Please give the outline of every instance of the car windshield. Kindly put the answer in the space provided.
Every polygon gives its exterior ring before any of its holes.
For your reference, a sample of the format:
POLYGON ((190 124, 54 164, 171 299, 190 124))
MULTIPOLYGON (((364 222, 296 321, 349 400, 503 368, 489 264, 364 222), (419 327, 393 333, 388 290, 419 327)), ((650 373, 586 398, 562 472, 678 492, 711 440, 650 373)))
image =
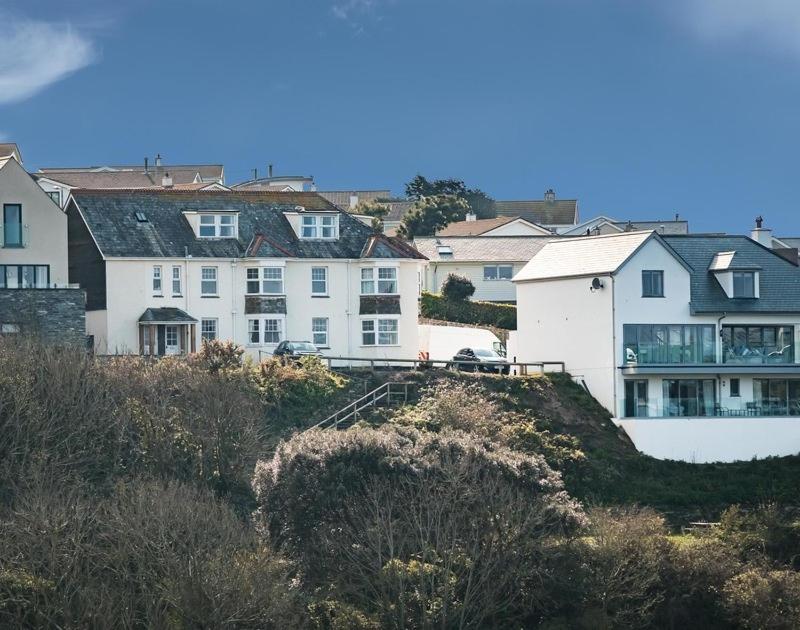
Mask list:
POLYGON ((296 351, 309 352, 316 352, 317 348, 313 344, 306 342, 297 342, 292 344, 292 349, 296 351))
POLYGON ((501 356, 495 352, 491 350, 485 349, 474 349, 474 355, 482 357, 498 358, 501 356))

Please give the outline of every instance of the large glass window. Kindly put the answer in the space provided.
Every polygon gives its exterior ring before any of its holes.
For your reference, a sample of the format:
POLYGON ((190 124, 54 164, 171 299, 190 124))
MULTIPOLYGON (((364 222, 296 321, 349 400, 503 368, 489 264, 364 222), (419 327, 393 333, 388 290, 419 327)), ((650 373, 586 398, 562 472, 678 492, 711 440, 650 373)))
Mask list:
POLYGON ((623 326, 623 354, 625 363, 654 364, 684 364, 713 363, 717 360, 713 325, 695 325, 627 324, 623 326))
POLYGON ((754 396, 753 413, 766 416, 800 416, 800 379, 754 379, 754 396))
POLYGON ((648 380, 625 380, 625 417, 648 417, 648 380))
POLYGON ((664 297, 663 274, 663 270, 644 270, 642 273, 642 297, 664 297))
POLYGON ((711 379, 665 379, 663 383, 663 416, 713 416, 715 408, 715 381, 711 379))
POLYGON ((733 272, 733 298, 751 298, 755 297, 755 273, 751 271, 744 272, 733 272))
POLYGON ((5 204, 3 207, 3 246, 8 247, 21 247, 23 243, 22 214, 22 206, 19 204, 5 204))
POLYGON ((510 265, 488 265, 483 267, 483 275, 485 281, 506 280, 510 280, 513 275, 513 267, 510 265))
POLYGON ((742 326, 722 326, 722 342, 723 362, 728 363, 758 364, 769 363, 794 363, 794 326, 742 326))
POLYGON ((12 289, 23 288, 47 288, 49 285, 49 265, 0 265, 0 288, 12 289))

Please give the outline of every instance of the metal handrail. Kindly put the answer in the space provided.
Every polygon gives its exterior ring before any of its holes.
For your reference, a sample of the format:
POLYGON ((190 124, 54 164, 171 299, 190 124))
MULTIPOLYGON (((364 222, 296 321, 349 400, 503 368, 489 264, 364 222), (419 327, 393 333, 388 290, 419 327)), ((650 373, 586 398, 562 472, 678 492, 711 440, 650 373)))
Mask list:
MULTIPOLYGON (((411 365, 413 370, 420 366, 433 367, 440 365, 445 368, 462 365, 475 366, 490 366, 494 364, 482 364, 478 362, 440 359, 407 359, 363 357, 323 356, 322 358, 331 370, 333 361, 369 363, 372 370, 377 364, 394 365, 411 365)), ((549 366, 556 366, 559 372, 566 372, 565 361, 536 361, 534 362, 510 362, 497 364, 497 368, 506 367, 519 367, 521 376, 527 373, 529 367, 537 368, 541 372, 545 372, 545 368, 549 366)))
POLYGON ((389 382, 383 384, 364 396, 350 403, 330 416, 309 428, 311 429, 320 428, 328 428, 326 425, 332 424, 332 428, 337 428, 339 424, 355 416, 364 409, 376 406, 378 401, 386 399, 388 404, 391 406, 392 386, 403 386, 404 401, 408 401, 408 388, 411 383, 403 382, 399 383, 393 382, 389 382))

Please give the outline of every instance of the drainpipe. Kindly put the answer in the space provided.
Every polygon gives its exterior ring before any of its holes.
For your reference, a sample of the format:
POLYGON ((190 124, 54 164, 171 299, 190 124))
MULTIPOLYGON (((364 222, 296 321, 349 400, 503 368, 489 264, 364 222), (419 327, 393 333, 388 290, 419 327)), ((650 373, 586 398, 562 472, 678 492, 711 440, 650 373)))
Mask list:
MULTIPOLYGON (((722 329, 721 324, 722 320, 726 318, 727 314, 724 311, 717 321, 717 327, 718 331, 717 340, 718 340, 715 344, 715 351, 717 355, 718 363, 721 363, 723 358, 722 353, 722 329)), ((717 373, 717 386, 717 403, 721 408, 722 389, 721 374, 717 373)))
MULTIPOLYGON (((189 294, 191 283, 190 284, 189 265, 190 257, 188 253, 188 246, 184 246, 184 261, 185 265, 184 284, 183 288, 185 310, 191 317, 191 312, 189 306, 189 294)), ((192 341, 196 340, 196 329, 195 332, 195 339, 190 341, 190 348, 192 341)))
MULTIPOLYGON (((231 261, 232 286, 231 295, 231 315, 232 319, 231 324, 231 337, 232 341, 236 342, 236 289, 237 285, 236 280, 236 271, 237 265, 236 261, 231 261)), ((285 266, 284 268, 284 275, 285 273, 285 266)))
MULTIPOLYGON (((351 318, 351 302, 353 298, 351 288, 351 260, 347 259, 346 264, 347 286, 346 314, 347 328, 347 356, 352 356, 351 339, 351 327, 352 323, 351 318)), ((348 366, 352 365, 348 361, 348 366)))
POLYGON ((615 416, 618 417, 625 414, 619 414, 617 382, 617 373, 616 356, 617 346, 616 323, 615 296, 615 279, 613 275, 610 276, 611 286, 612 316, 612 381, 614 408, 615 416))

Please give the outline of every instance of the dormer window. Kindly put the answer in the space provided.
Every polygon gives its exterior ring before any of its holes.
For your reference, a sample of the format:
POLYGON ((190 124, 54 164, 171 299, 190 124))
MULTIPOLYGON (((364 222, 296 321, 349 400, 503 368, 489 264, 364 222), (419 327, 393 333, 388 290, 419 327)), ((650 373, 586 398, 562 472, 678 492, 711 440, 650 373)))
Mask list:
POLYGON ((737 271, 733 273, 733 298, 755 298, 755 272, 751 271, 737 271))
POLYGON ((301 221, 301 238, 306 239, 319 239, 332 240, 338 238, 338 216, 334 215, 304 215, 301 221))
POLYGON ((235 238, 237 235, 237 222, 235 214, 200 214, 199 235, 202 238, 235 238))

